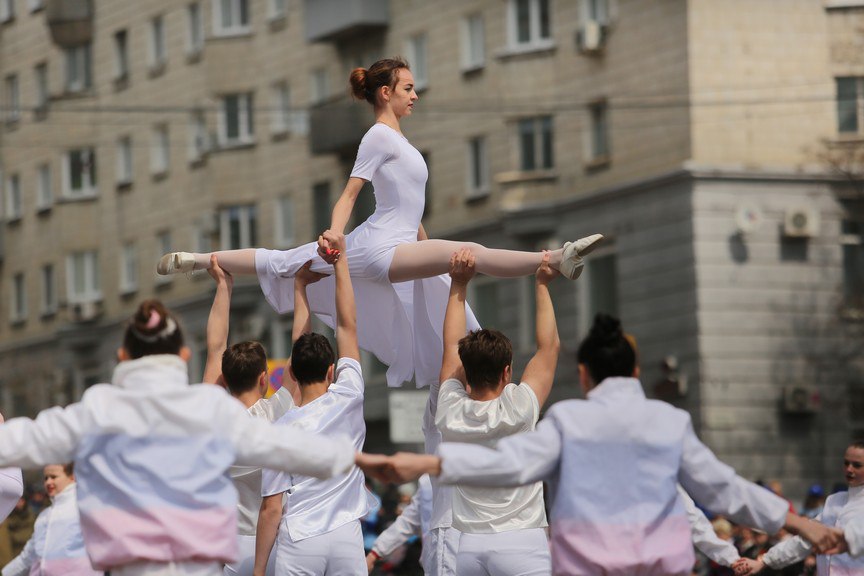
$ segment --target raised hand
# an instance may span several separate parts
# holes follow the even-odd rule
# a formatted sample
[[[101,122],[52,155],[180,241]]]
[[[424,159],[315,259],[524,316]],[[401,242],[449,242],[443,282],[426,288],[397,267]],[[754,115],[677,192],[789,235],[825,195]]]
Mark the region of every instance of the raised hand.
[[[764,569],[765,565],[761,560],[754,560],[747,558],[739,558],[732,566],[736,576],[745,576],[757,573]]]
[[[804,538],[812,544],[816,552],[820,554],[833,550],[841,546],[841,542],[843,539],[843,533],[828,527],[816,521],[806,521],[799,530],[799,535]]]
[[[536,282],[542,285],[548,285],[552,280],[560,275],[560,272],[549,265],[551,254],[549,250],[543,250],[543,258],[541,263],[536,272]]]
[[[328,238],[334,233],[329,229],[320,234],[318,240],[318,250],[317,248],[318,255],[328,263],[332,265],[337,261],[340,254],[338,249],[331,242]]]
[[[457,283],[466,284],[473,278],[476,272],[475,267],[475,257],[468,248],[461,248],[458,252],[454,252],[450,260],[449,274],[452,281]]]
[[[415,480],[426,473],[436,476],[440,474],[441,468],[441,460],[438,456],[426,454],[419,454],[407,452],[398,452],[389,459],[389,469],[388,473],[390,482],[399,483],[403,483]]]
[[[310,259],[299,269],[295,275],[295,281],[304,286],[317,282],[322,279],[327,277],[327,274],[318,273],[310,270],[312,262]]]
[[[390,457],[384,455],[372,454],[358,452],[355,456],[355,463],[366,475],[386,483],[391,481],[392,475],[391,470]]]
[[[210,276],[216,281],[217,285],[224,283],[230,291],[233,287],[233,277],[230,273],[223,270],[219,265],[216,253],[212,253],[210,257],[210,267],[207,271]]]
[[[827,555],[842,554],[848,552],[848,544],[846,540],[844,530],[837,528],[832,528],[831,530],[839,540],[835,546],[831,548],[825,549],[822,553]]]

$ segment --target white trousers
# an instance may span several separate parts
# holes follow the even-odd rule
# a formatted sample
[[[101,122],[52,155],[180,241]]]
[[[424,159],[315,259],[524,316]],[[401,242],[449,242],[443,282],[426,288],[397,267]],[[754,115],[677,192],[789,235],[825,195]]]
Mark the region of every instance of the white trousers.
[[[223,572],[223,576],[252,576],[254,567],[255,555],[255,547],[256,537],[253,535],[237,535],[238,549],[238,559],[233,563],[225,565]],[[266,572],[267,576],[275,576],[275,554],[271,554]]]
[[[461,534],[457,559],[457,572],[459,576],[549,576],[551,572],[551,557],[547,537],[543,528],[536,528],[488,534]]]
[[[443,527],[429,530],[423,540],[423,549],[421,555],[421,561],[426,576],[458,576],[456,569],[456,563],[461,533],[453,527]]]
[[[162,563],[148,562],[138,563],[112,568],[110,572],[111,576],[222,576],[222,563],[209,561],[211,562],[176,562]]]
[[[280,529],[277,537],[276,550],[276,576],[368,576],[362,533],[359,520],[355,520],[324,534],[293,542],[285,529]]]

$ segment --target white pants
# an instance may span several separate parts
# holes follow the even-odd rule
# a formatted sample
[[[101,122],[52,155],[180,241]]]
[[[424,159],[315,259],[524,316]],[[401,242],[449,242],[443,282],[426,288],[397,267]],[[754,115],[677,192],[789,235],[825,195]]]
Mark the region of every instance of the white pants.
[[[223,572],[223,576],[252,576],[254,567],[255,555],[255,547],[256,537],[253,535],[237,535],[238,549],[238,559],[233,563],[225,565]],[[275,576],[275,554],[271,554],[267,568],[266,576]]]
[[[458,576],[456,569],[456,561],[461,533],[453,527],[443,527],[429,530],[423,540],[423,548],[421,556],[421,561],[426,576]]]
[[[293,542],[285,529],[280,529],[277,537],[276,552],[276,576],[367,576],[368,572],[361,529],[358,519],[324,534]]]
[[[222,563],[209,561],[211,562],[174,562],[164,563],[148,562],[138,563],[112,568],[110,572],[111,576],[222,576]]]
[[[549,576],[551,572],[551,558],[545,530],[541,528],[536,528],[488,534],[461,534],[457,559],[457,572],[459,576]]]

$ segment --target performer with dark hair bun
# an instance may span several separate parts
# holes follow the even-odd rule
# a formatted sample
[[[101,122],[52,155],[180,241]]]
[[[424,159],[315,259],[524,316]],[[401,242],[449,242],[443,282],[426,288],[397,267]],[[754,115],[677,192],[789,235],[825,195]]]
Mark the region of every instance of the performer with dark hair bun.
[[[437,455],[396,454],[380,475],[404,482],[427,472],[438,475],[443,483],[476,486],[516,486],[544,480],[550,484],[552,506],[550,520],[553,573],[557,575],[588,574],[662,576],[690,575],[694,560],[690,525],[676,487],[677,482],[702,505],[737,521],[773,533],[784,526],[799,533],[820,551],[836,545],[841,537],[821,525],[788,512],[788,502],[737,476],[733,469],[719,461],[696,437],[688,413],[663,402],[646,399],[638,375],[635,352],[616,318],[600,313],[578,352],[580,383],[587,399],[563,401],[552,406],[535,431],[502,438],[494,448],[465,444],[443,443]]]
[[[468,247],[476,258],[477,272],[498,277],[519,277],[533,274],[541,262],[544,253],[491,249],[475,243],[428,239],[421,222],[425,206],[426,164],[420,152],[402,135],[400,120],[412,114],[418,99],[409,65],[401,59],[382,59],[366,69],[357,67],[350,75],[352,95],[373,105],[376,122],[362,139],[351,175],[333,210],[329,232],[343,235],[359,193],[367,181],[373,183],[376,205],[375,213],[347,235],[347,248],[358,305],[359,344],[389,366],[386,379],[392,387],[415,378],[418,387],[436,384],[442,349],[441,328],[449,290],[447,273],[451,255]],[[257,274],[264,296],[279,314],[293,310],[293,286],[290,280],[307,261],[312,260],[311,271],[333,274],[332,267],[316,254],[333,248],[322,236],[317,241],[289,250],[246,249],[217,252],[220,266],[231,274]],[[597,233],[550,252],[550,266],[572,280],[582,272],[582,257],[593,249],[603,236]],[[162,275],[209,268],[210,253],[173,252],[162,257],[156,269]],[[309,292],[309,305],[332,329],[335,316],[333,278],[318,282]],[[469,311],[468,329],[480,327]]]

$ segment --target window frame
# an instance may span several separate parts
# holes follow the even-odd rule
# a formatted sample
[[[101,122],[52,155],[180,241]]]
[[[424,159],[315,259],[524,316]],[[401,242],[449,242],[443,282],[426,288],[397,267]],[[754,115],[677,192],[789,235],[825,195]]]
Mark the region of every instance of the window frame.
[[[272,134],[285,134],[291,132],[291,123],[292,119],[291,108],[291,96],[290,87],[287,81],[281,80],[272,84],[271,89],[271,94],[273,101],[273,115],[271,119],[270,128]]]
[[[541,115],[523,118],[517,120],[517,136],[519,155],[519,171],[524,172],[551,171],[555,169],[555,139],[554,116],[550,115]],[[526,144],[525,137],[531,135],[532,149],[530,159],[526,152]],[[546,134],[548,134],[548,148],[546,144]],[[525,126],[530,126],[530,131],[525,130]]]
[[[219,37],[225,37],[241,35],[245,35],[251,33],[251,3],[247,0],[213,0],[213,35]],[[230,17],[232,23],[225,25],[224,23],[226,19],[223,11],[223,7],[225,2],[229,3]],[[233,24],[233,21],[241,22],[245,4],[246,23]]]
[[[48,107],[50,99],[50,94],[48,70],[48,63],[44,61],[34,65],[34,84],[36,91],[36,110],[43,110]]]
[[[552,0],[509,0],[507,12],[507,48],[512,52],[543,50],[554,46],[552,7]],[[528,2],[528,39],[520,42],[519,35],[518,2]],[[542,16],[541,6],[544,2],[546,6],[546,13],[548,20],[547,25],[549,37],[542,37],[541,15]]]
[[[277,209],[275,214],[276,224],[275,228],[276,234],[275,242],[278,247],[285,248],[293,246],[296,240],[296,230],[294,225],[295,215],[294,198],[290,195],[286,194],[276,198]],[[285,205],[288,205],[287,216]]]
[[[485,28],[485,23],[482,12],[476,12],[463,17],[461,23],[461,67],[463,72],[471,72],[484,68],[486,63]],[[479,45],[479,55],[474,53],[478,43]],[[478,23],[477,31],[473,28],[472,23]],[[479,34],[479,39],[475,37]]]
[[[186,52],[187,56],[195,56],[199,54],[203,51],[205,42],[201,2],[190,2],[186,8]]]
[[[133,240],[122,244],[121,246],[119,268],[119,278],[118,287],[121,295],[127,295],[138,291],[140,285],[139,260],[137,246]]]
[[[93,76],[92,72],[92,45],[90,43],[67,48],[64,50],[65,58],[65,91],[72,94],[85,92],[91,89]]]
[[[40,288],[40,307],[42,316],[48,316],[56,313],[58,308],[56,270],[53,263],[41,265],[40,270],[41,287]]]
[[[151,130],[151,143],[150,166],[151,175],[156,176],[162,176],[166,174],[170,171],[170,138],[169,125],[166,123],[160,123],[153,126]]]
[[[428,89],[429,85],[429,40],[428,33],[424,31],[412,34],[406,40],[405,47],[407,60],[409,62],[414,79],[414,89],[418,92]]]
[[[255,203],[226,205],[219,209],[219,241],[221,250],[252,248],[256,246],[259,232],[258,209]],[[232,217],[235,213],[237,215],[239,244],[235,246],[232,242]]]
[[[477,135],[468,139],[466,148],[467,152],[466,156],[467,162],[466,198],[471,199],[483,198],[489,195],[491,191],[491,174],[488,149],[488,137],[485,135]],[[475,156],[479,153],[479,159]]]
[[[43,162],[38,165],[36,169],[36,191],[37,211],[43,211],[51,208],[54,202],[53,185],[53,176],[51,172],[51,164],[48,162]]]
[[[20,84],[18,73],[11,73],[6,76],[4,80],[4,97],[6,105],[5,112],[5,120],[7,124],[15,123],[19,121],[21,117]]]
[[[67,300],[69,304],[80,304],[94,302],[99,302],[104,298],[100,286],[99,277],[101,273],[99,265],[98,250],[84,250],[70,253],[66,258],[67,272],[66,276]],[[79,293],[75,291],[76,278],[75,259],[80,256],[82,260],[82,266],[84,290]]]
[[[115,170],[115,181],[118,186],[122,186],[132,184],[134,177],[134,163],[132,137],[129,133],[118,137],[115,152],[116,159]]]
[[[17,222],[23,217],[23,202],[20,173],[10,173],[5,182],[4,209],[7,223]]]
[[[98,173],[95,147],[89,146],[88,147],[68,149],[64,154],[62,167],[63,171],[63,186],[62,195],[64,199],[73,199],[92,198],[97,196],[98,192]],[[72,170],[73,165],[71,155],[76,152],[90,156],[87,158],[81,158],[82,165],[86,164],[89,159],[92,164],[92,171],[82,170],[81,177],[81,186],[78,190],[72,187],[72,179],[73,175]]]
[[[209,135],[207,130],[206,119],[203,109],[197,109],[190,112],[187,128],[187,157],[190,163],[195,163],[203,159],[209,151]]]
[[[220,98],[221,102],[219,116],[218,131],[220,147],[227,148],[242,146],[255,143],[254,108],[254,91],[223,94]],[[228,139],[228,102],[228,98],[237,98],[237,138]]]
[[[27,320],[28,312],[26,278],[25,273],[23,271],[14,273],[11,279],[10,300],[10,322],[14,324],[21,323]]]

